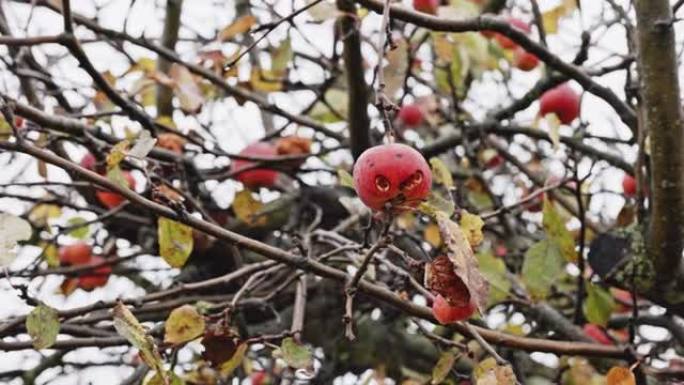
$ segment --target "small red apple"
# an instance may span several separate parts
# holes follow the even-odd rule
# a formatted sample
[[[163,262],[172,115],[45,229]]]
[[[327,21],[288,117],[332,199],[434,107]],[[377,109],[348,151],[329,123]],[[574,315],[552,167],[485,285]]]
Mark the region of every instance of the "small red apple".
[[[622,181],[622,186],[624,195],[629,198],[633,197],[636,195],[637,189],[636,179],[632,176],[628,174],[625,174]]]
[[[105,207],[109,209],[119,206],[122,202],[126,200],[122,195],[109,191],[101,190],[96,191],[96,196],[99,202]],[[122,173],[130,189],[134,189],[136,184],[135,180],[129,172],[125,171]]]
[[[394,212],[400,212],[415,207],[428,196],[431,188],[432,178],[430,167],[423,156],[413,148],[404,144],[394,143],[372,147],[363,152],[356,162],[353,171],[354,184],[357,194],[364,204],[374,210],[381,211],[389,205]]]
[[[246,160],[235,159],[231,165],[231,173],[236,173],[235,178],[249,188],[268,187],[272,187],[276,182],[278,176],[278,172],[272,169],[264,168],[251,169],[247,171],[238,173],[239,171],[257,164],[254,162]],[[256,142],[249,145],[242,150],[238,155],[257,157],[267,159],[277,156],[277,151],[276,147],[269,143],[265,142]]]
[[[439,0],[413,0],[413,5],[414,9],[420,12],[436,15],[437,14],[437,10],[440,4]]]
[[[476,307],[472,299],[464,306],[451,306],[442,295],[438,294],[435,297],[432,307],[434,317],[442,324],[447,324],[468,319],[475,311]]]
[[[519,46],[514,52],[513,57],[513,65],[520,70],[528,72],[531,71],[537,67],[539,63],[539,60],[536,55],[528,52]]]
[[[250,376],[251,384],[254,385],[265,385],[267,382],[267,374],[266,372],[261,370],[262,371],[257,371],[253,372]]]
[[[419,126],[423,123],[424,119],[424,115],[422,109],[418,105],[414,104],[406,104],[408,105],[403,105],[399,111],[398,116],[399,121],[405,126],[410,128],[414,128]]]
[[[545,92],[540,99],[540,108],[539,115],[544,116],[551,113],[555,113],[562,124],[571,124],[580,114],[580,96],[572,88],[569,84],[565,83]]]
[[[631,311],[633,303],[633,298],[632,294],[628,291],[620,289],[615,288],[611,288],[611,291],[615,299],[618,306],[616,311],[621,313],[625,313]]]
[[[96,165],[97,160],[96,159],[94,155],[89,152],[82,157],[80,162],[80,166],[89,170],[94,170]]]
[[[24,118],[20,116],[14,116],[14,124],[16,128],[23,128],[24,122]]]
[[[518,18],[511,17],[506,20],[512,27],[521,31],[527,34],[531,32],[531,29],[528,23]],[[515,49],[518,45],[514,41],[504,35],[500,33],[495,33],[494,37],[498,42],[501,47],[505,49]]]
[[[84,242],[80,242],[75,244],[61,247],[59,250],[59,258],[60,264],[64,266],[77,265],[82,265],[87,263],[91,260],[92,254],[92,250],[91,246]]]
[[[508,253],[508,250],[506,246],[502,244],[500,244],[496,246],[494,250],[495,255],[500,258],[504,258]]]
[[[91,272],[86,275],[79,277],[78,286],[79,287],[87,291],[93,290],[95,288],[104,286],[108,281],[110,275],[112,271],[111,265],[104,265],[94,269],[92,272]],[[93,265],[101,263],[105,261],[105,259],[101,257],[97,256],[93,256],[91,260],[91,264]]]
[[[606,345],[613,345],[613,341],[609,338],[605,331],[599,326],[595,324],[588,323],[584,325],[583,329],[586,335],[593,339],[595,341],[601,344]]]

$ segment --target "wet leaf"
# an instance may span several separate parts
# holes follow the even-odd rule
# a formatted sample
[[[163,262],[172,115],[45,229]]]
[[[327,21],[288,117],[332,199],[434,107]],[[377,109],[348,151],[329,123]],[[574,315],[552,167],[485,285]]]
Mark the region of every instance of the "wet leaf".
[[[229,25],[225,27],[219,32],[218,39],[222,42],[224,42],[232,39],[236,36],[242,34],[249,31],[254,24],[255,26],[257,19],[252,15],[246,15],[241,17],[240,17],[234,21]]]
[[[38,350],[48,348],[55,343],[60,328],[60,324],[58,314],[56,310],[46,305],[41,303],[30,312],[26,319],[26,328],[29,335],[31,337],[34,348]]]
[[[583,305],[583,309],[586,319],[590,322],[602,326],[606,326],[612,314],[615,310],[617,306],[613,297],[609,291],[599,286],[592,283],[587,283],[586,287],[587,293],[587,297]]]
[[[25,241],[31,238],[32,234],[32,229],[30,224],[25,220],[17,216],[7,213],[0,213],[0,267],[9,265],[16,259],[16,246],[19,241]]]
[[[178,268],[184,266],[193,249],[193,245],[192,228],[186,225],[164,217],[159,217],[158,222],[158,233],[159,251],[161,256],[170,266]]]
[[[536,299],[541,299],[545,298],[549,291],[551,286],[558,281],[559,277],[563,274],[565,262],[560,249],[557,243],[547,239],[544,239],[531,246],[525,254],[522,270],[522,279],[531,295]]]
[[[297,343],[293,338],[289,337],[282,340],[280,348],[282,357],[289,366],[298,369],[305,369],[311,367],[313,364],[313,359],[312,352],[305,346]]]
[[[165,324],[165,333],[164,342],[176,345],[193,340],[204,333],[205,323],[203,316],[198,313],[194,306],[188,305],[183,305],[173,310],[168,317]]]

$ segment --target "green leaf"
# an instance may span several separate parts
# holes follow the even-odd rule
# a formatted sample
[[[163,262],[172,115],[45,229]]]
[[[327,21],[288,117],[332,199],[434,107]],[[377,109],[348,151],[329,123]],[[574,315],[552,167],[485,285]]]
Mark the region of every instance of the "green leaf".
[[[109,170],[118,166],[121,162],[126,157],[128,149],[130,145],[130,140],[123,140],[112,147],[112,148],[106,158],[107,169]]]
[[[611,315],[616,308],[616,304],[614,299],[610,292],[602,287],[588,282],[586,286],[587,292],[587,297],[583,305],[584,315],[589,322],[602,326],[606,326],[609,320]]]
[[[166,371],[164,370],[162,359],[152,337],[147,334],[145,329],[127,307],[119,300],[113,309],[113,316],[114,326],[118,334],[123,337],[136,348],[139,349],[142,360],[162,377],[162,383],[166,384],[169,383]]]
[[[503,260],[494,256],[489,252],[484,253],[480,253],[476,255],[479,265],[481,273],[490,284],[490,290],[488,300],[488,305],[492,305],[500,302],[507,298],[511,287],[511,283],[506,275],[506,267]]]
[[[46,261],[49,267],[56,267],[60,266],[58,250],[55,244],[51,243],[41,242],[40,246],[44,249],[41,255],[42,259]]]
[[[552,240],[544,239],[531,246],[525,254],[522,270],[522,279],[533,298],[538,299],[544,299],[549,292],[550,287],[554,284],[563,273],[565,262],[558,244]]]
[[[280,347],[283,358],[289,366],[298,369],[305,369],[311,367],[313,364],[313,359],[311,351],[305,346],[297,343],[293,338],[289,337],[282,340],[281,347]]]
[[[426,201],[421,203],[418,208],[418,210],[426,215],[433,217],[436,217],[438,213],[442,213],[449,217],[453,215],[455,208],[454,202],[450,199],[446,199],[439,193],[435,191],[431,191]]]
[[[456,360],[456,357],[452,351],[447,351],[442,353],[438,361],[432,370],[432,377],[431,384],[435,385],[442,383],[446,379],[454,364]]]
[[[279,73],[283,72],[287,69],[289,64],[293,57],[293,52],[291,46],[291,42],[289,38],[283,40],[279,46],[275,49],[271,56],[271,70]]]
[[[159,217],[158,222],[158,238],[160,255],[170,266],[179,268],[184,266],[193,249],[193,245],[192,228],[183,224],[164,217]]]
[[[543,209],[543,227],[548,239],[549,239],[557,243],[565,260],[569,262],[576,262],[577,258],[577,253],[575,250],[575,242],[573,236],[567,228],[564,220],[558,212],[554,203],[547,196],[544,200]]]
[[[324,95],[324,99],[327,103],[320,101],[313,106],[308,115],[312,118],[323,123],[335,123],[345,120],[348,114],[349,101],[347,91],[336,88],[330,88]],[[331,105],[335,110],[336,111],[331,110]]]
[[[451,189],[454,187],[454,183],[453,178],[451,172],[445,163],[440,159],[436,157],[430,158],[430,163],[432,171],[433,176],[436,182],[441,184],[445,186],[446,188]]]
[[[220,366],[220,371],[221,375],[225,377],[230,376],[235,369],[241,364],[245,356],[248,346],[246,343],[242,343],[238,345],[232,357]]]
[[[41,303],[30,312],[26,319],[26,328],[29,335],[31,337],[34,348],[39,350],[47,348],[53,345],[56,340],[60,328],[60,324],[58,314],[56,310],[46,305]]]
[[[90,231],[88,224],[80,225],[88,222],[84,218],[78,217],[73,217],[68,220],[69,226],[78,226],[73,228],[69,231],[68,235],[78,239],[84,239],[88,236]]]
[[[354,183],[354,181],[352,175],[347,172],[347,171],[343,169],[339,169],[337,170],[337,174],[338,180],[340,185],[346,187],[353,189],[355,188]]]
[[[204,332],[205,326],[204,317],[198,313],[195,307],[187,304],[176,308],[170,314],[165,323],[165,333],[164,342],[175,345],[190,341],[200,336]]]
[[[124,176],[122,171],[120,167],[117,165],[110,168],[108,168],[106,176],[111,181],[121,187],[125,188],[129,188],[128,182]]]
[[[250,226],[262,226],[266,224],[267,218],[258,214],[264,206],[262,202],[254,198],[252,191],[245,189],[236,194],[232,206],[233,211],[238,219]]]

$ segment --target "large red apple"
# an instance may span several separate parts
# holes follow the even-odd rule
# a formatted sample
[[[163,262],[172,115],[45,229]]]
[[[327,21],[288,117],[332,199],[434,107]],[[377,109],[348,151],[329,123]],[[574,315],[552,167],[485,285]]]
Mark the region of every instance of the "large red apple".
[[[64,266],[77,265],[82,265],[87,263],[91,260],[92,254],[92,250],[91,246],[84,242],[80,242],[75,244],[61,247],[59,250],[59,258],[60,264]]]
[[[260,168],[252,169],[242,172],[239,171],[253,166],[258,163],[246,160],[235,159],[231,165],[231,173],[236,173],[235,178],[249,188],[268,187],[272,187],[276,182],[278,176],[278,172],[274,170],[266,168]],[[278,156],[276,147],[269,143],[265,142],[256,142],[249,145],[242,150],[239,155],[263,158],[266,159]]]
[[[413,5],[414,9],[420,12],[436,15],[437,14],[437,10],[440,4],[439,0],[413,0]]]
[[[571,124],[580,114],[580,98],[579,94],[575,92],[569,84],[565,83],[545,92],[540,99],[540,108],[539,115],[544,116],[551,113],[555,113],[562,124]]]
[[[119,206],[122,202],[126,200],[123,196],[117,193],[109,191],[103,190],[96,191],[96,196],[99,202],[105,207],[109,209]],[[136,182],[132,175],[129,172],[125,171],[122,173],[130,189],[135,189]]]
[[[394,143],[372,147],[363,152],[354,166],[353,175],[355,188],[360,199],[369,207],[374,210],[381,211],[389,208],[396,213],[415,207],[427,197],[431,189],[432,177],[430,167],[422,155],[412,147],[402,144]]]
[[[432,307],[434,317],[442,324],[448,324],[467,319],[475,312],[476,306],[472,299],[464,306],[451,306],[442,295],[438,294],[435,297]]]

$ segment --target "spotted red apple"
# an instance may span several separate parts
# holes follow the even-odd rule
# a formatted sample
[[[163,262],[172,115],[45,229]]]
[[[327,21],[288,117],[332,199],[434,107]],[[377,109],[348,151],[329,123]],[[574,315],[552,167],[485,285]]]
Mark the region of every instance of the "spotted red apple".
[[[511,17],[506,20],[510,25],[512,27],[522,32],[527,34],[531,32],[530,25],[526,22],[517,18]],[[495,33],[494,37],[501,47],[505,49],[514,49],[519,46],[512,40],[506,36],[500,33]]]
[[[556,114],[561,123],[566,124],[572,123],[580,114],[580,97],[578,93],[574,91],[572,87],[569,84],[565,83],[545,92],[540,99],[540,109],[539,114],[542,116],[552,113]]]
[[[588,323],[583,326],[584,333],[595,341],[601,344],[606,345],[613,345],[613,342],[603,329],[599,326],[595,324]]]
[[[623,192],[626,197],[633,197],[635,196],[637,192],[637,188],[636,179],[632,176],[626,173],[623,177],[622,184]]]
[[[92,254],[92,250],[91,246],[84,242],[80,242],[75,244],[61,247],[59,250],[59,258],[60,264],[64,266],[77,265],[82,265],[87,263],[91,260]]]
[[[108,281],[110,275],[112,271],[111,265],[103,265],[96,268],[89,272],[85,275],[80,276],[78,282],[78,287],[87,291],[93,290],[95,288],[104,286]],[[90,263],[93,265],[99,264],[105,261],[105,259],[98,256],[93,256]]]
[[[418,105],[414,104],[406,104],[408,105],[403,105],[399,111],[398,116],[399,121],[406,127],[410,128],[414,128],[419,126],[423,123],[424,119],[424,115],[422,109]]]
[[[241,170],[254,166],[257,162],[247,160],[235,159],[231,165],[231,172],[236,173],[235,178],[249,188],[268,187],[272,187],[276,182],[278,176],[278,172],[274,170],[266,168],[262,168],[250,169],[246,171],[238,173]],[[269,143],[265,142],[256,142],[249,145],[242,150],[239,155],[263,158],[264,159],[273,158],[277,156],[277,151],[276,147]]]
[[[436,15],[437,14],[437,10],[440,4],[439,0],[413,0],[413,5],[414,9],[420,12]]]
[[[118,206],[127,199],[117,193],[109,191],[103,190],[96,190],[96,196],[99,202],[106,208],[111,209]],[[136,182],[130,172],[124,171],[122,174],[127,183],[128,187],[131,189],[135,189]]]
[[[432,307],[434,317],[442,324],[448,324],[468,319],[475,312],[476,306],[472,298],[467,304],[460,306],[451,306],[442,295],[438,294],[435,297]]]
[[[519,47],[514,51],[513,58],[513,65],[520,70],[529,72],[535,69],[539,65],[539,60],[537,56],[527,51],[520,47]]]
[[[415,207],[428,196],[431,188],[432,178],[430,167],[423,156],[416,150],[404,144],[393,143],[372,147],[363,152],[354,166],[353,175],[356,192],[363,203],[374,210],[381,211],[388,208],[395,212],[400,212]]]

